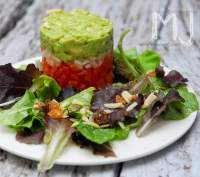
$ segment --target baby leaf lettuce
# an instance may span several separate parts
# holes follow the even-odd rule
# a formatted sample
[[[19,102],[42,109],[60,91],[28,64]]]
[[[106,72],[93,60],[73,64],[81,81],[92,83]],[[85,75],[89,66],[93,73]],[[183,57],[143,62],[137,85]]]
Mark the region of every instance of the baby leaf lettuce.
[[[61,90],[61,89],[57,82],[52,78],[46,75],[41,75],[41,76],[33,80],[33,83],[30,89],[32,92],[36,94],[37,98],[41,100],[41,101],[45,101],[46,99],[50,99],[54,98],[58,96]]]
[[[120,74],[126,78],[127,79],[132,80],[139,77],[142,73],[143,71],[138,61],[137,59],[136,61],[137,55],[136,49],[131,49],[125,52],[122,46],[123,40],[127,34],[128,34],[129,30],[123,32],[119,40],[118,47],[115,51],[114,56],[115,54],[115,62],[116,72]]]
[[[144,93],[150,93],[156,91],[162,91],[167,94],[168,90],[169,92],[169,87],[164,83],[162,78],[156,77],[148,77],[148,80],[149,82],[147,87],[143,87],[145,88],[141,91]]]
[[[133,48],[126,50],[124,50],[122,46],[123,40],[128,33],[129,31],[130,30],[123,32],[121,36],[118,44],[118,48],[116,49],[114,53],[115,59],[115,63],[116,69],[115,67],[116,73],[120,74],[129,80],[133,80],[137,79],[142,75],[150,71],[154,71],[156,68],[156,67],[160,65],[160,55],[156,52],[152,50],[146,50],[142,53],[138,55],[136,50],[137,49]]]
[[[10,64],[2,65],[0,67],[0,103],[4,103],[5,102],[10,101],[18,97],[19,97],[23,96],[26,90],[26,89],[30,88],[32,84],[32,80],[40,75],[40,72],[38,68],[36,68],[34,64],[29,64],[24,71],[21,71],[16,69],[9,63]]]
[[[128,136],[130,129],[127,127],[124,128],[126,129],[121,129],[120,127],[112,128],[96,128],[89,125],[87,125],[82,122],[80,122],[77,127],[76,127],[79,132],[87,139],[95,143],[99,144],[103,144],[107,142],[109,142],[115,140],[119,140],[126,139]]]
[[[187,87],[182,85],[183,86],[178,86],[176,89],[179,93],[181,97],[186,101],[182,102],[174,102],[168,105],[165,112],[160,116],[164,119],[170,120],[180,120],[185,118],[191,114],[193,112],[198,110],[199,108],[199,104],[196,97],[194,93],[190,92]]]
[[[72,126],[72,122],[68,119],[63,119],[59,120],[53,119],[47,119],[47,127],[45,131],[44,141],[47,146],[44,154],[43,157],[38,165],[38,170],[42,172],[43,172],[51,168],[52,168],[53,165],[55,161],[59,156],[64,148],[67,144],[72,134],[72,133],[76,130],[70,126]],[[91,87],[81,92],[66,99],[60,103],[60,105],[63,111],[67,110],[70,116],[70,112],[69,106],[73,106],[75,104],[80,104],[80,105],[89,109],[91,100],[93,95],[94,89],[95,88]],[[72,113],[78,115],[78,119],[81,118],[79,111],[75,112]]]
[[[74,131],[75,130],[71,127],[72,123],[67,119],[56,120],[52,119],[48,119],[47,122],[47,128],[45,131],[44,141],[47,145],[45,152],[43,156],[43,157],[38,165],[38,169],[40,172],[44,172],[49,169],[51,169],[54,164],[55,160],[57,159],[68,142],[71,136]]]
[[[82,106],[86,107],[90,107],[92,98],[95,88],[94,87],[90,87],[86,89],[66,99],[60,103],[60,105],[62,109],[66,109],[69,106],[75,104],[73,103],[80,104]]]
[[[27,90],[22,98],[13,106],[10,109],[1,111],[0,114],[0,124],[9,126],[16,129],[28,128],[34,131],[40,129],[44,127],[44,121],[41,114],[39,110],[33,109],[33,106],[34,104],[37,100],[32,92],[31,92]]]
[[[138,56],[138,59],[140,64],[145,72],[154,71],[155,71],[155,70],[160,64],[160,55],[156,52],[152,50],[146,50]]]
[[[127,138],[129,132],[129,128],[123,129],[119,128],[96,128],[86,124],[82,121],[80,120],[78,125],[76,127],[77,131],[81,134],[87,139],[98,144],[103,144],[103,143],[118,139],[123,139]],[[79,104],[83,107],[89,110],[91,105],[92,95],[93,97],[94,88],[92,87],[89,88],[73,96],[68,98],[65,100],[61,102],[61,107],[63,110],[68,109],[68,111],[70,111],[69,106],[73,105],[74,103]],[[78,111],[76,112],[68,113],[71,115],[73,114],[75,118],[81,119],[81,116],[84,116]]]

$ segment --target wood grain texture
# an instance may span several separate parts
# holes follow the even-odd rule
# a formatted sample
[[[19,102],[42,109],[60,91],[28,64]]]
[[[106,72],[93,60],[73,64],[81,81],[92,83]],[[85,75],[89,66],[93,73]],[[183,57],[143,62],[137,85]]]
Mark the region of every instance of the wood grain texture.
[[[27,8],[32,4],[33,0],[10,0],[6,1],[0,1],[0,39],[8,34],[10,30],[12,30],[20,19],[21,19],[26,12]]]
[[[4,20],[0,25],[0,64],[11,62],[16,62],[27,58],[36,56],[40,54],[39,47],[39,25],[47,10],[54,8],[61,8],[66,10],[70,10],[76,8],[84,8],[100,15],[111,19],[114,25],[115,45],[122,30],[126,28],[131,28],[132,30],[125,42],[126,47],[136,46],[140,50],[149,47],[156,48],[161,54],[163,63],[167,66],[178,70],[188,77],[191,84],[200,98],[200,56],[199,45],[200,39],[199,24],[199,14],[200,4],[198,0],[171,0],[147,0],[143,1],[139,0],[98,0],[94,1],[88,0],[38,0],[26,2],[25,0],[9,0],[7,4],[5,0],[1,0],[0,5],[0,20]],[[17,157],[0,150],[0,176],[3,177],[34,177],[38,176],[43,177],[63,177],[67,176],[76,177],[84,177],[88,176],[93,177],[114,177],[118,176],[125,177],[150,177],[154,176],[161,177],[198,177],[198,170],[200,166],[199,160],[200,156],[199,152],[200,146],[200,132],[198,127],[200,127],[199,114],[197,120],[191,131],[173,145],[153,155],[141,159],[115,165],[100,166],[94,167],[72,167],[56,166],[51,170],[44,174],[39,174],[36,170],[36,163],[34,162]],[[184,47],[170,38],[171,34],[171,29],[161,24],[159,26],[160,38],[157,40],[152,40],[152,13],[155,11],[159,12],[164,17],[173,12],[177,13],[179,21],[179,35],[186,40],[189,35],[189,29],[187,15],[184,15],[183,9],[189,9],[194,11],[194,17],[195,23],[193,44],[192,47]],[[14,25],[9,26],[9,22],[14,23]],[[23,15],[13,15],[13,11],[14,13]],[[18,8],[22,5],[25,8]],[[6,28],[7,32],[3,32]]]

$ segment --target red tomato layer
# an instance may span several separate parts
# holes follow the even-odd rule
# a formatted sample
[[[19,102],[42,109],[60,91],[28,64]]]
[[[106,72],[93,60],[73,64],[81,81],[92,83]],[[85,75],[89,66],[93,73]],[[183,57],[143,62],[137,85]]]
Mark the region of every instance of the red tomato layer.
[[[66,63],[62,62],[59,66],[53,66],[48,63],[48,59],[44,57],[43,58],[42,62],[43,66],[43,72],[48,75],[52,77],[59,83],[62,88],[64,88],[68,86],[71,86],[77,89],[82,90],[91,86],[93,86],[98,89],[101,88],[105,87],[107,85],[111,84],[113,80],[113,67],[112,69],[113,61],[113,57],[112,53],[108,54],[102,58],[102,63],[98,66],[91,66],[90,68],[82,66],[79,64],[75,64],[74,62],[70,62]]]

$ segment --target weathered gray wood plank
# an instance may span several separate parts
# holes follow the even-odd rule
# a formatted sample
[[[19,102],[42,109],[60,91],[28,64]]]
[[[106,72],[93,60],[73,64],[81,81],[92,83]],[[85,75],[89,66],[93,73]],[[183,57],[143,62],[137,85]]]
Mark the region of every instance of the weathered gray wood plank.
[[[0,39],[6,35],[16,24],[23,16],[26,12],[27,8],[32,4],[33,0],[10,0],[6,1],[0,1]]]

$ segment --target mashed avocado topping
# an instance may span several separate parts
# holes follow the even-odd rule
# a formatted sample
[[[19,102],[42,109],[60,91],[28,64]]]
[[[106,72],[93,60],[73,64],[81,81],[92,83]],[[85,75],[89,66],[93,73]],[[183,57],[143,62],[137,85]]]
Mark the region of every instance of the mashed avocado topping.
[[[44,20],[40,28],[40,34],[41,48],[48,51],[58,58],[64,61],[77,60],[82,60],[90,58],[94,58],[103,54],[113,49],[113,34],[112,23],[108,20],[92,14],[85,10],[75,10],[70,12],[66,12],[62,10],[54,10],[50,11],[48,16],[44,18]]]

